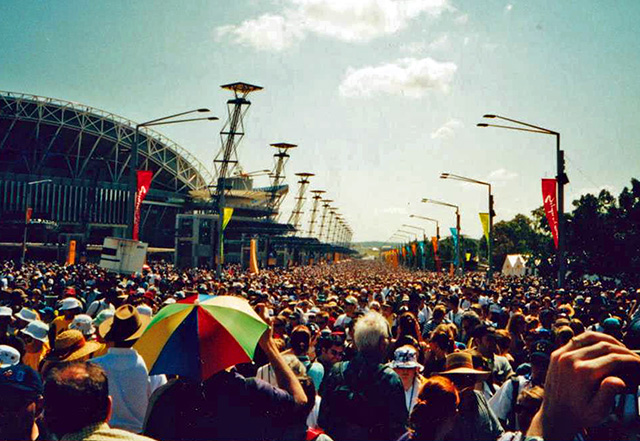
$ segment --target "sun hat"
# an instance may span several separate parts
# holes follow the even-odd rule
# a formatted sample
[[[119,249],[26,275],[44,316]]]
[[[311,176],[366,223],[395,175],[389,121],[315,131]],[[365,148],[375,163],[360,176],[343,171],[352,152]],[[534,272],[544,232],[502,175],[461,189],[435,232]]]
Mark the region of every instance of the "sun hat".
[[[424,366],[417,361],[418,355],[417,350],[413,347],[409,345],[405,345],[396,349],[394,353],[394,359],[391,363],[391,367],[395,369],[405,369],[418,368],[420,372],[424,370]]]
[[[50,355],[61,361],[73,361],[78,360],[95,352],[100,349],[102,345],[95,341],[87,341],[81,331],[72,329],[61,332],[57,337],[56,335],[54,351]]]
[[[77,309],[81,309],[82,305],[80,301],[76,298],[70,297],[66,298],[65,298],[61,301],[59,310],[62,311]]]
[[[35,398],[43,394],[43,384],[39,374],[30,367],[24,364],[18,364],[0,369],[0,394],[3,398],[3,401],[18,398]]]
[[[446,356],[445,371],[436,373],[439,375],[475,375],[481,378],[487,378],[491,373],[487,371],[482,371],[474,368],[472,354],[466,351],[464,351],[451,353]]]
[[[0,317],[11,317],[13,314],[12,308],[4,306],[0,306]]]
[[[15,315],[15,317],[27,322],[31,322],[39,319],[39,314],[34,310],[28,308],[22,307],[20,311]]]
[[[138,339],[151,321],[151,317],[141,315],[134,306],[128,304],[120,306],[115,312],[114,316],[105,320],[98,328],[98,333],[105,341],[118,342],[129,341]]]
[[[6,345],[0,345],[0,368],[4,368],[18,364],[20,361],[20,352],[13,347]]]
[[[109,318],[113,317],[115,310],[111,309],[105,309],[100,312],[93,320],[93,325],[97,327],[101,325],[103,322]]]
[[[353,296],[347,296],[344,301],[345,301],[346,304],[353,305],[357,305],[358,303],[357,299]]]
[[[21,330],[22,333],[36,340],[38,340],[44,343],[48,343],[48,338],[49,326],[45,323],[39,320],[34,320],[28,324],[26,328]]]
[[[75,329],[81,331],[84,336],[87,337],[91,336],[95,333],[96,329],[93,323],[93,319],[89,315],[85,314],[80,314],[75,316],[73,320],[69,326],[69,329]]]

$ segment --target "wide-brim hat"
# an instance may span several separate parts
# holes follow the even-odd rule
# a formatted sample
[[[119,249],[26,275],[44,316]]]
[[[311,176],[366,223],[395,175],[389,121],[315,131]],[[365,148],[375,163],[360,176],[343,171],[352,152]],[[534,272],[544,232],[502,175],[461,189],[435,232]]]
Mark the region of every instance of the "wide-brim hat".
[[[437,372],[436,375],[441,375],[445,376],[450,375],[472,375],[477,376],[479,380],[486,379],[492,372],[478,370],[473,367],[473,359],[471,353],[462,351],[463,352],[455,352],[447,355],[446,360],[445,371]]]
[[[94,341],[87,341],[79,330],[67,330],[62,332],[56,337],[54,349],[48,358],[52,358],[61,361],[73,361],[78,360],[95,352],[100,349],[102,345],[98,342]]]
[[[417,350],[413,347],[409,345],[405,345],[400,347],[395,350],[394,355],[394,359],[390,362],[390,367],[396,369],[408,369],[417,368],[421,373],[425,367],[417,361],[418,354]]]
[[[98,334],[104,341],[119,342],[136,340],[142,335],[151,320],[150,316],[141,315],[135,307],[127,304],[119,307],[116,311],[113,317],[107,318],[98,328]]]
[[[29,323],[26,328],[22,329],[20,332],[36,340],[46,343],[48,342],[48,335],[49,327],[46,323],[36,320]]]

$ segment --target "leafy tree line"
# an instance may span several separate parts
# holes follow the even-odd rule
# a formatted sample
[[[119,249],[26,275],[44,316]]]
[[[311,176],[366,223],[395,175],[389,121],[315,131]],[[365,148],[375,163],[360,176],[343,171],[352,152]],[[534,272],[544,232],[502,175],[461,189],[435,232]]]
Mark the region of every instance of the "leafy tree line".
[[[619,278],[632,282],[640,282],[640,181],[632,178],[630,187],[625,187],[617,198],[607,190],[602,190],[598,195],[587,194],[572,202],[573,210],[565,215],[567,260],[570,276],[580,276],[584,274],[593,274]],[[530,256],[529,266],[537,267],[540,274],[544,276],[554,276],[557,270],[555,259],[555,248],[543,206],[531,212],[530,218],[520,213],[512,219],[495,223],[493,231],[493,265],[496,270],[500,270],[507,254],[525,254]],[[487,251],[486,242],[482,236],[479,241],[479,254],[482,261],[486,261]]]

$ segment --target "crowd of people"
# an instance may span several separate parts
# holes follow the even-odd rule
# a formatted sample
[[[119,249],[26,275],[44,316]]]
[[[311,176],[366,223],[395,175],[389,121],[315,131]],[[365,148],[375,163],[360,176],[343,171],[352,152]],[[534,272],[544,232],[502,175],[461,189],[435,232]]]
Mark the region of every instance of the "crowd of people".
[[[356,260],[313,266],[263,270],[257,275],[229,265],[220,279],[206,268],[178,269],[165,262],[152,263],[139,274],[117,276],[89,263],[67,266],[49,262],[0,262],[0,440],[7,440],[336,440],[506,440],[636,439],[640,431],[639,393],[640,377],[640,290],[614,281],[571,280],[563,290],[537,277],[508,278],[476,272],[457,276],[392,268],[378,262]],[[152,375],[134,345],[154,316],[166,306],[196,295],[243,297],[269,326],[258,344],[253,361],[226,369],[202,381],[170,375]]]

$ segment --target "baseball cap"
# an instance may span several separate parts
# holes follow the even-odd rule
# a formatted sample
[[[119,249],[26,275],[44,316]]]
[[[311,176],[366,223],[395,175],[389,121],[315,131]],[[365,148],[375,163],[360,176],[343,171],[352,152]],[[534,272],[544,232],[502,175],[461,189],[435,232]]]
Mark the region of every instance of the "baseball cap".
[[[43,384],[39,374],[27,365],[21,363],[16,365],[3,368],[0,369],[0,394],[4,399],[19,398],[35,398],[43,393]]]
[[[352,305],[356,305],[358,304],[357,299],[353,296],[347,296],[344,301],[345,301],[346,304]]]
[[[541,361],[549,361],[551,354],[553,351],[554,346],[551,341],[542,339],[543,340],[538,340],[534,343],[532,347],[531,358],[532,361],[537,359]]]

